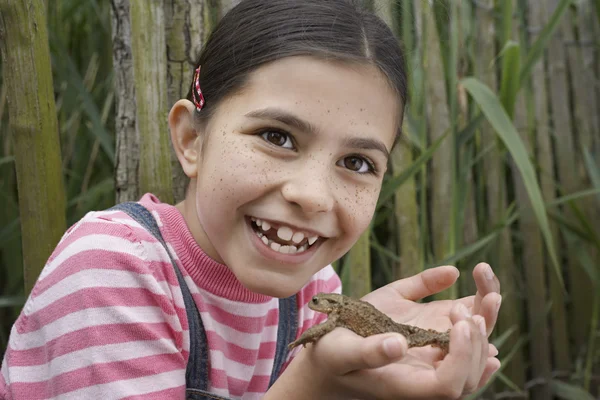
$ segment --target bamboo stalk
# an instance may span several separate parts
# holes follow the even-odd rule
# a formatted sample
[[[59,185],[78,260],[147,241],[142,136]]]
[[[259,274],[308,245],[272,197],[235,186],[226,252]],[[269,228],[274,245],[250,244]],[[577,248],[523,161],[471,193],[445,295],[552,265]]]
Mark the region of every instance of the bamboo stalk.
[[[417,274],[422,270],[423,264],[420,258],[417,198],[416,193],[415,178],[412,177],[398,189],[394,195],[394,212],[397,223],[396,232],[397,230],[396,240],[400,255],[400,262],[394,263],[393,274],[393,279],[399,279]],[[407,64],[412,56],[412,38],[410,29],[412,25],[412,15],[409,10],[403,10],[402,15],[403,22],[402,24],[403,32],[398,32],[393,20],[393,3],[386,0],[378,0],[375,4],[375,11],[380,18],[385,21],[396,34],[402,35]],[[411,147],[406,137],[407,124],[405,119],[403,128],[404,136],[398,142],[392,152],[390,159],[392,167],[392,173],[395,177],[411,165],[413,160]],[[409,85],[409,93],[411,89],[413,85]],[[408,98],[413,98],[410,93]],[[409,111],[405,107],[405,112]]]
[[[204,24],[203,7],[210,7],[202,0],[176,0],[165,3],[165,8],[167,59],[167,104],[169,108],[178,100],[186,97],[192,78],[195,66],[200,54],[201,49],[204,43],[204,29],[210,29],[210,24]],[[181,168],[175,153],[172,148],[171,155],[171,160],[173,175],[173,186],[175,203],[184,199],[189,180]]]
[[[357,242],[351,248],[344,260],[344,268],[349,270],[347,285],[344,281],[344,293],[355,298],[359,298],[367,294],[372,290],[371,279],[370,246],[370,228],[362,234]]]
[[[523,238],[522,265],[525,272],[526,286],[527,310],[529,322],[529,344],[532,379],[538,379],[541,383],[531,388],[531,397],[535,400],[545,400],[551,398],[550,386],[551,372],[550,349],[546,319],[546,298],[545,273],[542,236],[535,216],[531,207],[531,202],[527,194],[522,176],[517,170],[515,164],[512,164],[516,200],[522,215],[519,220],[521,234]],[[533,154],[534,145],[533,136],[535,125],[535,118],[531,105],[531,90],[526,80],[522,93],[518,95],[515,110],[515,123],[530,156]],[[513,34],[515,38],[520,38],[522,43],[526,42],[524,32],[520,32],[519,24],[513,24]],[[524,95],[528,97],[526,104]]]
[[[111,9],[112,27],[113,68],[115,77],[115,97],[116,113],[115,117],[116,149],[115,181],[116,201],[118,203],[137,200],[141,194],[137,174],[139,167],[139,138],[136,128],[136,110],[131,43],[131,32],[129,0],[113,0]]]
[[[569,98],[562,40],[557,31],[550,40],[548,51],[548,77],[543,69],[543,60],[537,63],[532,72],[532,76],[536,101],[538,156],[541,170],[540,177],[540,182],[545,202],[552,202],[556,197],[555,192],[554,163],[549,122],[550,120],[548,100],[552,108],[552,124],[557,145],[557,152],[561,153],[560,144],[563,136],[572,136],[570,115],[568,109],[565,105]],[[551,315],[552,337],[552,343],[555,367],[564,372],[570,371],[570,352],[567,328],[566,301],[564,292],[554,272],[549,271],[550,292],[552,303]],[[531,26],[535,28],[546,24],[553,10],[547,9],[542,2],[531,2],[529,17]],[[558,238],[558,226],[551,221],[550,227],[553,238]],[[533,42],[537,35],[535,31],[530,33]],[[550,86],[546,89],[546,78]],[[575,260],[570,256],[570,264]],[[576,294],[571,293],[571,297]]]
[[[173,203],[172,176],[170,145],[167,124],[167,115],[166,96],[167,92],[166,71],[167,60],[166,56],[165,25],[163,2],[157,0],[143,3],[136,1],[130,2],[131,45],[133,61],[136,109],[136,127],[140,140],[140,153],[139,180],[140,189],[142,193],[150,192],[156,195],[164,202]]]
[[[0,47],[2,55],[3,80],[7,87],[9,126],[13,138],[18,191],[22,240],[25,293],[29,293],[47,260],[66,228],[64,191],[61,167],[61,157],[48,38],[45,1],[39,0],[13,1],[0,0]]]
[[[420,72],[421,79],[418,81],[414,80],[414,88],[420,95],[417,99],[413,99],[413,103],[411,108],[417,115],[419,122],[417,136],[420,141],[420,149],[423,150],[427,147],[428,140],[427,129],[426,80],[424,74],[423,65],[425,64],[426,54],[424,48],[427,41],[427,31],[425,25],[425,18],[423,10],[423,1],[412,2],[415,17],[414,21],[416,37],[415,44],[415,61],[412,67],[413,72],[420,68]],[[429,258],[430,251],[428,208],[428,165],[424,164],[419,173],[418,202],[418,206],[421,211],[419,214],[419,252],[424,269],[425,260]],[[405,0],[406,4],[413,0]],[[407,4],[405,7],[411,9]]]
[[[477,241],[479,234],[479,230],[477,222],[476,185],[473,173],[473,161],[477,139],[476,136],[456,151],[459,158],[456,163],[457,170],[455,178],[457,185],[454,190],[457,205],[455,209],[457,227],[456,231],[457,238],[455,247],[471,244]],[[454,24],[457,30],[457,50],[456,63],[458,67],[456,73],[459,80],[467,76],[470,62],[469,54],[472,50],[474,30],[472,22],[472,10],[470,2],[456,2],[454,14],[456,15]],[[468,105],[468,95],[463,85],[458,85],[456,92],[456,110],[457,114],[455,130],[459,132],[465,129],[471,117]],[[460,283],[463,293],[471,294],[476,292],[476,286],[469,274],[462,274]],[[467,270],[473,268],[462,262],[458,265]]]
[[[429,123],[429,137],[433,141],[440,137],[450,129],[452,129],[441,52],[440,43],[432,7],[428,2],[422,2],[421,6],[423,11],[424,21],[427,30],[426,41],[423,45],[425,50],[424,61],[424,74],[426,82],[427,119]],[[453,176],[452,155],[454,150],[451,139],[446,139],[432,159],[431,186],[432,206],[431,211],[432,219],[433,252],[435,260],[442,260],[449,255],[449,243],[452,227],[450,222],[452,218],[452,182]],[[437,296],[441,299],[456,297],[456,288],[445,291]]]
[[[498,332],[503,332],[516,327],[515,333],[508,338],[504,349],[513,349],[519,340],[521,335],[520,323],[522,306],[517,283],[519,274],[515,266],[514,253],[509,227],[499,235],[497,242],[490,252],[490,258],[495,261],[496,265],[492,265],[501,282],[503,299],[498,320]],[[486,230],[491,230],[503,217],[508,205],[504,156],[501,144],[496,138],[494,130],[486,120],[481,127],[482,147],[495,146],[493,150],[484,159],[484,168],[488,207],[487,212],[489,222],[486,226]],[[476,18],[478,22],[477,45],[478,62],[476,66],[477,73],[488,86],[494,90],[498,90],[498,84],[494,63],[497,31],[494,19],[494,0],[486,0],[481,2],[476,12]],[[525,382],[525,369],[523,349],[519,347],[504,370],[508,378],[519,387],[523,389]]]
[[[241,0],[221,0],[221,15],[223,16],[230,10],[237,5],[240,1]]]
[[[557,156],[558,174],[562,195],[568,195],[581,189],[575,167],[576,165],[574,139],[571,127],[572,122],[568,107],[564,106],[568,103],[569,90],[564,59],[564,51],[565,43],[575,43],[575,37],[572,24],[568,18],[563,18],[549,50],[562,59],[553,63],[550,72],[550,78],[558,81],[551,84],[555,90],[551,96],[562,96],[557,98],[552,98]],[[590,278],[576,259],[573,250],[573,243],[563,236],[571,255],[567,260],[571,303],[570,318],[570,331],[575,347],[576,352],[582,351],[585,346],[591,320],[592,306],[589,295],[594,289]],[[582,64],[582,53],[571,49],[567,54],[573,85],[576,125],[579,132],[590,131],[591,125],[587,120],[593,121],[593,115],[597,113],[597,108],[591,109],[587,102],[594,103],[593,92],[589,87],[589,79],[594,77]],[[564,209],[565,218],[573,219],[574,215],[567,205]],[[556,0],[550,0],[550,13],[557,5]]]

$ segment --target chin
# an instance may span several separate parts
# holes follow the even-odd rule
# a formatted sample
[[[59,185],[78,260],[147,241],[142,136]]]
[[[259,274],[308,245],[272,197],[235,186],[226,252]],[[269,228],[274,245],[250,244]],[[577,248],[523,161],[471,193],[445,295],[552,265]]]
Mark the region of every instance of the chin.
[[[245,287],[253,292],[262,294],[267,296],[279,298],[286,298],[299,292],[303,285],[299,285],[295,282],[285,282],[292,279],[291,278],[285,279],[270,279],[266,277],[259,281],[252,277],[247,280],[240,279],[240,281]]]

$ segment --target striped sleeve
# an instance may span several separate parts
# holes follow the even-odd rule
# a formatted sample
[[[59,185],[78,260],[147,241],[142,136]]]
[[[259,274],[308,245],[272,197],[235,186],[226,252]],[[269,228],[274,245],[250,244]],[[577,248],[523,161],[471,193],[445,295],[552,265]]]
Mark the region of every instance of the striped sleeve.
[[[21,314],[13,327],[1,369],[0,392],[8,399],[81,398],[156,398],[185,397],[185,369],[190,345],[184,342],[187,320],[177,280],[166,254],[158,242],[136,223],[122,214],[123,222],[118,221],[119,213],[113,213],[115,218],[106,218],[106,213],[91,213],[66,233],[45,266]]]

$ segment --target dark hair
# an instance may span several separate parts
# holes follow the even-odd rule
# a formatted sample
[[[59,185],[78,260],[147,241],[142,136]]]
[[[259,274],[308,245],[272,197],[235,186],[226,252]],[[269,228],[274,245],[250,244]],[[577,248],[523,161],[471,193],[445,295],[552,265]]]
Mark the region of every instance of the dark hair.
[[[220,102],[230,95],[242,89],[250,73],[265,64],[289,56],[311,56],[328,60],[375,65],[381,70],[400,99],[403,108],[407,103],[407,81],[404,57],[399,44],[393,33],[381,19],[348,0],[243,0],[226,14],[213,31],[202,52],[197,66],[201,64],[200,83],[206,104],[198,116],[201,121],[207,121]],[[186,98],[192,101],[193,82]]]

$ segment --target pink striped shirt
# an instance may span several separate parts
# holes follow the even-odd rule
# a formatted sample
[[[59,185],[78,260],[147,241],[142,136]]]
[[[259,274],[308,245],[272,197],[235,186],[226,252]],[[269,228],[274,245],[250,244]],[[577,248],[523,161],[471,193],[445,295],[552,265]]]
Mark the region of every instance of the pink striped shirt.
[[[91,212],[67,231],[48,261],[12,330],[0,373],[0,399],[94,398],[141,398],[148,399],[185,398],[185,373],[189,352],[189,330],[182,294],[170,260],[160,243],[134,220],[120,211]],[[252,292],[243,287],[227,267],[212,260],[198,246],[176,208],[160,202],[148,193],[140,200],[153,214],[184,275],[202,318],[208,342],[210,361],[210,391],[221,396],[248,399],[260,398],[267,389],[274,359],[278,320],[278,299]],[[323,321],[326,315],[313,312],[306,305],[317,292],[341,292],[341,282],[330,265],[314,275],[297,296],[299,335],[310,327]]]

